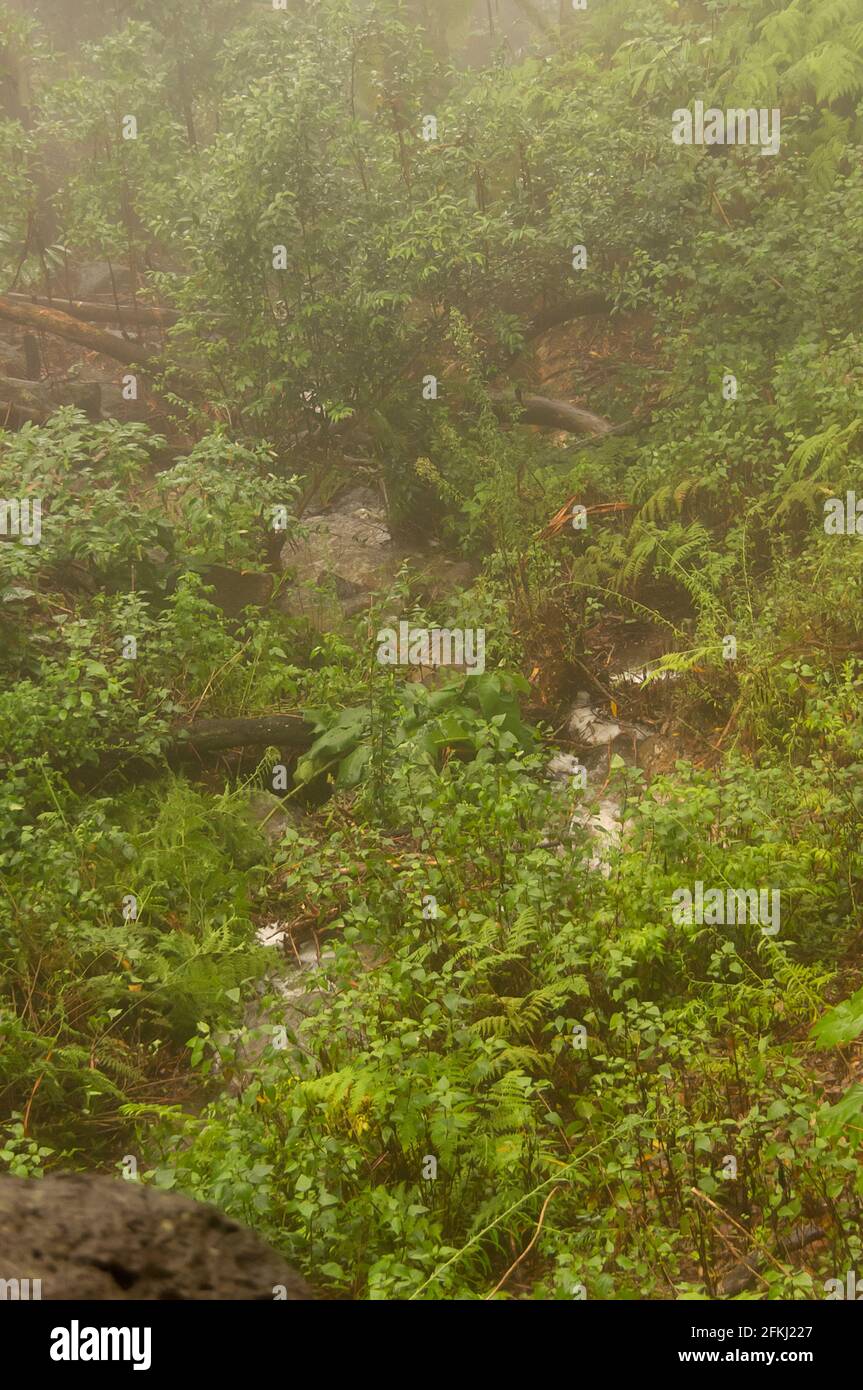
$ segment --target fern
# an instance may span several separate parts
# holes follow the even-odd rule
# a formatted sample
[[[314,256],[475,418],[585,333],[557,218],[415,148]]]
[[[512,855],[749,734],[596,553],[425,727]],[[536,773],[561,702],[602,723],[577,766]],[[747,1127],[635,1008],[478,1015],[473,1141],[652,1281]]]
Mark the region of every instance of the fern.
[[[801,443],[792,455],[791,466],[800,477],[805,473],[812,478],[821,478],[829,471],[846,463],[863,425],[863,420],[855,419],[844,428],[834,423],[824,431]],[[819,467],[813,474],[809,472],[811,464],[820,453],[821,459]]]
[[[674,652],[665,654],[656,665],[646,675],[642,686],[646,686],[666,672],[681,673],[688,673],[706,665],[720,666],[723,660],[722,645],[714,642],[700,645],[683,652]]]

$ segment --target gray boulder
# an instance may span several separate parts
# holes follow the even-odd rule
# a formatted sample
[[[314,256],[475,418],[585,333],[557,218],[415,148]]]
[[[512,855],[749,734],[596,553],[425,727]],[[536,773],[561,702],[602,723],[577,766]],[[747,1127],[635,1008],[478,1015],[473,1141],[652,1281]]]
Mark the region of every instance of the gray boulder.
[[[398,569],[398,555],[388,528],[384,511],[377,494],[366,488],[357,488],[343,496],[332,509],[304,518],[305,537],[287,542],[282,552],[282,566],[293,573],[298,587],[289,596],[290,609],[295,616],[304,616],[321,629],[328,628],[365,605],[372,594],[385,594]]]
[[[114,287],[120,294],[130,291],[132,286],[131,273],[128,268],[118,264],[110,264],[107,260],[81,264],[77,273],[78,292],[81,298],[88,299],[101,294],[112,294]]]
[[[300,1275],[250,1230],[211,1207],[175,1193],[108,1176],[81,1173],[30,1180],[7,1176],[0,1177],[0,1300],[20,1297],[21,1280],[30,1280],[28,1297],[33,1298],[34,1280],[40,1280],[42,1300],[237,1300],[310,1299],[314,1296]]]
[[[403,564],[410,564],[412,589],[423,602],[434,602],[472,581],[473,571],[469,564],[449,558],[431,544],[427,550],[410,549],[395,543],[389,530],[385,509],[377,492],[364,486],[347,491],[327,510],[303,517],[304,538],[288,540],[281,553],[281,566],[292,574],[297,585],[279,597],[279,605],[294,616],[304,616],[322,632],[338,626],[340,621],[368,607],[371,601],[385,601]]]

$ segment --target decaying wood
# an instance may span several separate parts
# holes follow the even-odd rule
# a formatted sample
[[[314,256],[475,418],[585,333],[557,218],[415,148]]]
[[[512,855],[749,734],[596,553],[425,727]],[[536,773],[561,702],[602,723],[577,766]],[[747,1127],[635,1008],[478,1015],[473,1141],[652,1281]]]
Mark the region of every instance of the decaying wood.
[[[197,720],[176,730],[174,740],[166,751],[168,762],[183,761],[230,749],[252,746],[261,747],[269,746],[294,752],[303,751],[314,741],[315,735],[310,725],[298,714],[274,714],[250,718],[224,718]]]
[[[558,401],[536,395],[524,395],[519,399],[523,410],[517,423],[538,425],[575,433],[601,435],[610,433],[614,427],[610,422],[595,414],[565,402]]]
[[[761,1252],[757,1250],[750,1254],[724,1274],[720,1281],[720,1292],[723,1297],[733,1297],[750,1287],[760,1278],[760,1272],[768,1259],[776,1263],[768,1251]],[[825,1231],[813,1222],[794,1229],[787,1238],[779,1242],[779,1251],[782,1257],[787,1259],[789,1254],[825,1238]]]
[[[528,324],[525,336],[529,339],[536,337],[556,326],[581,317],[600,317],[609,315],[612,310],[612,303],[601,292],[588,292],[569,299],[565,299],[554,305],[539,312]]]
[[[8,293],[4,299],[13,304],[28,304],[57,310],[79,320],[95,323],[114,323],[134,327],[138,324],[171,327],[179,321],[180,315],[177,310],[147,305],[132,305],[53,298],[49,300],[43,296],[33,296],[21,293]]]
[[[72,785],[81,790],[103,790],[119,777],[126,783],[143,783],[164,773],[165,764],[179,770],[191,771],[215,755],[248,748],[260,750],[270,747],[276,748],[286,762],[306,751],[317,737],[313,729],[299,714],[272,714],[253,718],[194,719],[174,725],[159,754],[144,754],[131,746],[116,745],[101,751],[93,761],[70,769],[68,773]]]
[[[53,383],[49,381],[36,382],[0,376],[0,426],[11,423],[18,424],[28,420],[40,424],[61,406],[73,406],[84,411],[90,419],[96,421],[101,418],[101,391],[98,383]]]
[[[39,382],[42,378],[42,361],[38,336],[29,332],[24,335],[23,344],[25,363],[25,379],[34,382]]]
[[[85,323],[59,310],[29,303],[14,302],[9,296],[0,296],[0,317],[27,328],[61,337],[126,364],[145,367],[150,357],[147,349],[131,343],[91,324]]]

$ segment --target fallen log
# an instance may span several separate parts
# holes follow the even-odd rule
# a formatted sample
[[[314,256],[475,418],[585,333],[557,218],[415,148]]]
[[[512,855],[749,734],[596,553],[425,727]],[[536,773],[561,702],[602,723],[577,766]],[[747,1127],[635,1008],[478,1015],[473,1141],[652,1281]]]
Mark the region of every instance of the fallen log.
[[[48,381],[32,381],[0,376],[0,427],[12,423],[17,425],[27,421],[42,423],[61,406],[70,405],[80,409],[94,422],[101,420],[101,390],[98,382],[68,383],[55,383]]]
[[[613,305],[601,292],[587,292],[572,299],[562,301],[557,304],[539,312],[527,325],[525,336],[529,339],[536,337],[554,327],[580,317],[600,317],[610,315]]]
[[[565,402],[558,401],[536,395],[524,395],[518,397],[522,410],[517,423],[543,426],[572,433],[602,435],[610,433],[614,428],[610,422],[590,412]]]
[[[282,748],[292,751],[303,751],[309,747],[316,737],[311,726],[298,714],[273,714],[249,718],[219,718],[198,720],[176,729],[174,739],[165,752],[168,762],[181,761],[222,751],[249,746]]]
[[[766,1285],[761,1272],[767,1260],[776,1265],[776,1260],[767,1249],[753,1251],[721,1277],[719,1291],[722,1297],[733,1298],[754,1284],[759,1279]],[[827,1239],[826,1232],[816,1224],[811,1223],[794,1229],[787,1238],[778,1242],[778,1253],[781,1258],[788,1259],[790,1254],[818,1241]]]
[[[4,298],[12,304],[28,304],[57,310],[76,319],[97,323],[117,323],[133,327],[139,324],[171,327],[180,320],[179,311],[157,306],[116,304],[53,298],[49,300],[45,297],[9,292]]]
[[[159,753],[144,753],[132,747],[115,746],[101,751],[91,763],[83,764],[72,770],[69,777],[76,789],[91,791],[109,784],[118,776],[126,782],[139,783],[162,775],[165,766],[188,770],[190,764],[201,763],[213,755],[248,748],[275,747],[287,759],[305,752],[318,736],[300,714],[271,714],[257,717],[202,719],[174,724]]]
[[[86,348],[129,365],[145,367],[151,355],[145,348],[131,343],[95,326],[83,322],[61,311],[29,303],[14,302],[7,296],[0,296],[0,317],[27,328],[64,338]]]

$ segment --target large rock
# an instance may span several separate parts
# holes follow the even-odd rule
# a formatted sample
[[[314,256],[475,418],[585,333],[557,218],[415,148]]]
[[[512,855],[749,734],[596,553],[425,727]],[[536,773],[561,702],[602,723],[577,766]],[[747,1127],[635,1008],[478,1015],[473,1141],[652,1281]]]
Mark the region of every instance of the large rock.
[[[247,812],[250,820],[259,826],[264,836],[270,845],[277,845],[288,830],[293,829],[300,831],[306,827],[307,817],[303,811],[287,799],[283,800],[267,789],[255,788],[249,792],[247,800]]]
[[[136,421],[152,424],[156,412],[151,401],[143,390],[135,401],[126,399],[123,386],[119,384],[119,373],[117,379],[107,377],[101,381],[101,406],[103,419],[117,419],[123,421]],[[120,367],[120,375],[126,370]]]
[[[592,704],[590,694],[580,690],[567,716],[565,728],[572,743],[585,751],[590,766],[596,766],[598,758],[607,760],[614,754],[619,754],[631,766],[636,760],[637,745],[648,736],[649,730],[635,721],[612,717]]]
[[[305,616],[322,629],[331,627],[343,616],[349,615],[365,605],[372,594],[385,594],[398,568],[398,555],[387,525],[384,510],[376,494],[367,488],[357,488],[342,497],[334,508],[304,519],[305,536],[301,541],[288,542],[282,551],[282,565],[294,573],[298,587],[290,596],[291,610],[298,616]]]
[[[112,294],[115,288],[119,295],[131,292],[132,280],[130,269],[120,264],[112,264],[107,261],[98,261],[79,265],[77,273],[78,294],[85,300],[90,299],[100,294]]]
[[[414,579],[413,587],[421,599],[432,603],[473,580],[471,565],[450,559],[433,546],[421,552],[396,545],[389,530],[385,510],[376,491],[360,486],[344,494],[327,510],[302,519],[307,535],[299,541],[290,540],[282,549],[281,564],[296,578],[296,587],[286,592],[278,603],[294,616],[305,616],[321,631],[338,626],[340,620],[368,607],[371,600],[384,601],[403,563],[409,562]]]
[[[73,1174],[29,1180],[5,1176],[0,1179],[0,1281],[0,1298],[13,1296],[7,1281],[30,1279],[30,1298],[34,1280],[41,1280],[41,1298],[55,1300],[272,1300],[277,1296],[298,1301],[314,1297],[304,1280],[254,1233],[214,1208],[178,1194],[103,1175]]]
[[[622,732],[621,724],[605,716],[592,706],[589,694],[580,690],[568,715],[566,728],[570,738],[578,745],[588,749],[611,744]]]
[[[248,606],[264,606],[271,598],[275,583],[273,575],[260,571],[243,571],[218,564],[213,564],[201,568],[200,573],[205,585],[213,587],[214,593],[207,597],[230,618],[237,619]]]

